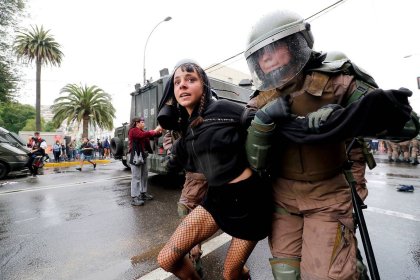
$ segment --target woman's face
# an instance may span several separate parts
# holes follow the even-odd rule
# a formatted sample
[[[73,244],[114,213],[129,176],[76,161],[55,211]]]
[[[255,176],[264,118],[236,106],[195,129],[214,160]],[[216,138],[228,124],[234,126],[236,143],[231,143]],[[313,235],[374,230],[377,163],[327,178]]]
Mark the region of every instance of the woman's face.
[[[145,125],[144,121],[140,121],[136,123],[136,127],[140,129],[144,129]]]
[[[291,55],[286,44],[281,44],[276,46],[271,49],[267,49],[260,57],[258,61],[259,64],[262,71],[266,74],[271,72],[288,64],[290,64],[289,63],[291,59]]]
[[[175,97],[178,103],[185,108],[190,115],[193,111],[196,105],[199,104],[201,98],[203,94],[203,83],[195,69],[194,72],[189,72],[183,71],[180,66],[174,73],[174,89]]]

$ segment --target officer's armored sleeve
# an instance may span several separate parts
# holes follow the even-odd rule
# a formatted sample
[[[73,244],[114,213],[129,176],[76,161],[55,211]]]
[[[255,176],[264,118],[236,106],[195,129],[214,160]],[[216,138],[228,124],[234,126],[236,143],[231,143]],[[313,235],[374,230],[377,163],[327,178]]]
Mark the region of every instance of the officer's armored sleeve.
[[[402,129],[387,131],[377,136],[383,139],[392,139],[397,141],[401,141],[410,137],[415,134],[419,132],[420,126],[419,119],[415,111],[411,111],[410,117]],[[361,99],[366,95],[376,90],[377,86],[375,82],[373,82],[373,85],[359,79],[354,79],[354,85],[351,91],[344,100],[344,104],[340,104],[345,107],[354,102]],[[392,98],[396,105],[400,104],[401,100],[396,100],[391,93],[388,98]],[[384,92],[390,92],[389,90]]]
[[[271,151],[271,144],[275,129],[275,124],[272,122],[268,124],[265,124],[255,116],[258,109],[257,104],[256,98],[252,98],[248,103],[245,111],[246,115],[247,132],[246,146],[247,158],[250,165],[253,170],[258,171],[265,171],[268,167],[268,161],[269,155]],[[242,117],[242,123],[244,123],[246,118]]]
[[[402,88],[399,90],[387,90],[377,89],[357,101],[353,102],[346,107],[333,110],[330,115],[319,128],[319,133],[313,134],[309,132],[308,118],[302,119],[298,119],[282,124],[282,129],[277,130],[286,138],[297,143],[313,143],[329,141],[341,141],[353,137],[373,137],[378,138],[385,133],[388,135],[399,135],[407,121],[411,120],[412,109],[407,98],[412,95],[411,91]]]

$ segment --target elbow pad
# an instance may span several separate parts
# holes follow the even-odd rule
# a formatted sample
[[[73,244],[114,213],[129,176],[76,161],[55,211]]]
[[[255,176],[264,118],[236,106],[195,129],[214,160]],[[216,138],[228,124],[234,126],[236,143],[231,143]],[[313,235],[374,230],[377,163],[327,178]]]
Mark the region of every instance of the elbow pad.
[[[247,158],[250,165],[253,170],[258,171],[262,171],[267,169],[268,165],[268,159],[271,151],[272,143],[272,139],[274,135],[275,125],[274,123],[268,124],[263,124],[257,121],[258,119],[252,121],[250,126],[248,129],[248,133],[246,141],[246,146]]]

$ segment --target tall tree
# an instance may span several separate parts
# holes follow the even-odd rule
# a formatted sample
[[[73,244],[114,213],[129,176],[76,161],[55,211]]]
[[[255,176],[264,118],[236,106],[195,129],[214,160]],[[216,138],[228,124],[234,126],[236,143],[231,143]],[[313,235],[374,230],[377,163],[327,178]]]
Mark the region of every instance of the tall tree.
[[[82,137],[88,137],[88,126],[89,124],[95,128],[98,127],[109,130],[113,129],[113,120],[115,117],[115,109],[112,104],[112,99],[110,95],[96,86],[79,86],[75,84],[67,84],[60,92],[68,95],[54,99],[54,105],[51,106],[54,116],[52,121],[56,124],[60,124],[65,120],[67,120],[67,126],[76,122],[79,124],[83,122],[83,128]]]
[[[60,44],[56,42],[53,36],[49,34],[49,30],[44,30],[42,25],[40,28],[37,26],[31,26],[31,30],[27,29],[23,31],[19,31],[13,47],[18,58],[28,62],[29,63],[35,60],[36,68],[36,129],[41,131],[41,116],[40,112],[41,98],[41,69],[42,65],[60,66],[63,55],[64,56],[60,49]]]
[[[25,0],[0,0],[0,67],[0,102],[7,102],[12,101],[15,96],[16,98],[16,91],[18,87],[19,73],[13,54],[12,47],[15,33],[15,29],[22,17],[25,6]]]

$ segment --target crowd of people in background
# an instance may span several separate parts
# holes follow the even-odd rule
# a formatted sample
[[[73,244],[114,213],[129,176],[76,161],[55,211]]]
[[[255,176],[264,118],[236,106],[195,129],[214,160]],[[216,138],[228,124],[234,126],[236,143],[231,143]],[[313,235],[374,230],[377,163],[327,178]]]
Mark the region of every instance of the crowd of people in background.
[[[386,154],[388,157],[388,162],[393,163],[403,163],[410,164],[415,166],[419,164],[420,150],[420,135],[408,141],[395,141],[372,139],[369,142],[369,144],[373,154]]]
[[[404,163],[415,165],[419,164],[418,156],[419,158],[419,144],[420,140],[418,138],[414,138],[408,141],[399,142],[387,141],[385,142],[384,151],[387,153],[389,162]]]
[[[55,143],[46,143],[51,146],[51,152],[53,156],[51,162],[77,161],[81,159],[82,152],[81,147],[83,143],[83,138],[77,139],[72,139],[68,144],[64,139],[60,140],[56,139]],[[110,142],[108,138],[104,138],[103,140],[99,139],[87,139],[93,145],[92,159],[108,159],[112,158],[112,155],[110,147]],[[29,147],[32,137],[29,137],[27,146]]]

